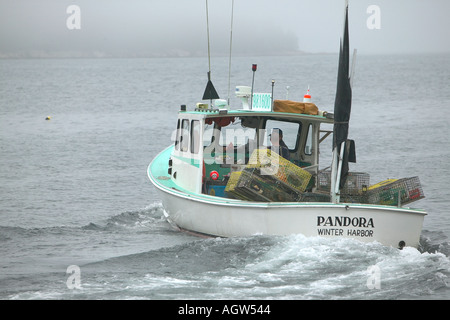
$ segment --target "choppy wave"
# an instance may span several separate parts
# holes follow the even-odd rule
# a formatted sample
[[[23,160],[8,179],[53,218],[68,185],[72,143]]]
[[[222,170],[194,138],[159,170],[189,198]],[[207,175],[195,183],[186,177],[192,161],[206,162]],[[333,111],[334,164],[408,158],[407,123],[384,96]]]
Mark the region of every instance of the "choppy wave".
[[[155,202],[144,208],[132,211],[127,211],[111,217],[105,221],[97,222],[92,222],[82,227],[82,229],[87,230],[109,231],[130,230],[150,230],[155,231],[160,230],[166,232],[169,226],[164,218],[162,206],[160,202]]]
[[[0,242],[3,241],[14,240],[15,237],[32,237],[44,235],[64,235],[83,230],[92,231],[116,231],[129,229],[164,230],[171,229],[163,216],[161,203],[155,202],[144,208],[131,211],[127,211],[110,217],[103,221],[91,222],[83,226],[65,226],[67,225],[44,227],[34,227],[30,228],[11,226],[0,226]]]
[[[28,228],[0,226],[0,243],[12,248],[19,237],[22,246],[12,260],[22,261],[37,245],[39,253],[49,256],[50,262],[63,260],[62,267],[70,264],[70,256],[77,257],[80,262],[82,288],[77,290],[69,290],[64,282],[67,277],[62,269],[57,273],[48,268],[34,275],[18,275],[0,279],[0,283],[11,289],[0,294],[9,299],[103,299],[348,299],[422,299],[438,291],[448,291],[450,286],[450,274],[449,243],[441,240],[448,238],[424,230],[419,250],[412,248],[400,250],[375,243],[363,243],[350,239],[330,239],[297,235],[283,237],[257,236],[238,238],[199,238],[176,231],[165,221],[161,204],[156,202],[144,208],[132,211],[127,211],[98,222],[91,222],[83,226],[60,226],[41,228]],[[77,255],[78,248],[88,255],[89,260]],[[36,287],[28,285],[38,276],[40,284]],[[59,251],[73,251],[62,259]],[[157,234],[161,236],[156,245],[152,244]],[[131,246],[136,253],[129,254]]]
[[[450,262],[449,257],[439,252],[421,252],[413,248],[398,249],[387,247],[377,243],[363,243],[350,239],[334,240],[322,238],[307,238],[300,235],[283,237],[256,236],[247,238],[209,239],[197,239],[184,243],[134,254],[109,258],[81,266],[81,290],[73,290],[49,288],[32,293],[28,292],[16,294],[11,298],[35,298],[120,299],[406,299],[423,298],[439,290],[449,290]]]
[[[419,246],[419,252],[426,252],[433,253],[438,252],[450,257],[450,243],[446,234],[440,231],[436,231],[432,232],[425,229],[422,232],[420,241]]]

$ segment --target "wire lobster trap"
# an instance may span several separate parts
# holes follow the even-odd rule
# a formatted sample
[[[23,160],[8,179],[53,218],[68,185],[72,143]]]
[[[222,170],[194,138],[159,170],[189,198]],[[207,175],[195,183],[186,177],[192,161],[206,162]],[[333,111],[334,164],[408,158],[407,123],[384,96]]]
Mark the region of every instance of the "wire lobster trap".
[[[340,192],[341,196],[344,195],[354,196],[363,195],[368,189],[370,185],[370,176],[368,173],[358,172],[348,172],[348,174],[344,186]],[[330,191],[331,185],[331,171],[323,171],[318,173],[317,189],[323,191]]]
[[[298,202],[301,196],[301,192],[282,181],[278,179],[273,175],[266,175],[261,173],[261,168],[245,168],[244,170],[238,173],[233,173],[229,180],[225,191],[231,196],[238,199],[251,201],[270,202]]]
[[[409,177],[411,178],[389,179],[381,182],[369,187],[367,191],[367,203],[372,204],[399,206],[419,200],[425,197],[420,181],[418,177]]]
[[[247,168],[260,168],[261,175],[273,175],[274,178],[285,183],[291,187],[303,193],[308,187],[311,181],[312,175],[307,171],[294,164],[268,149],[257,149],[253,151],[248,163]]]

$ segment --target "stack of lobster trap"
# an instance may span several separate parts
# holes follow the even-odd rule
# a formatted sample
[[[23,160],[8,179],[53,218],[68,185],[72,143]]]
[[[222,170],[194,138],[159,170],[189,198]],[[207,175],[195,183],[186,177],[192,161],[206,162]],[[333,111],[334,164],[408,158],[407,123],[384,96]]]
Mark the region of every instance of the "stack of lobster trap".
[[[225,191],[229,196],[243,200],[258,201],[293,202],[301,201],[303,194],[310,186],[312,175],[307,171],[299,167],[287,160],[267,149],[258,149],[253,152],[249,160],[248,164],[244,170],[232,173],[225,189]]]
[[[346,203],[353,203],[374,204],[396,206],[401,206],[423,198],[425,197],[420,181],[418,177],[413,177],[397,179],[388,179],[370,186],[370,177],[368,173],[354,172],[349,172],[344,187],[340,191],[341,202]],[[318,174],[318,189],[324,192],[329,192],[330,188],[331,174],[330,170]]]
[[[287,160],[265,149],[254,150],[245,169],[231,173],[225,189],[229,197],[250,201],[275,202],[330,202],[331,171],[322,171],[315,177],[310,173]],[[356,203],[400,206],[424,198],[423,191],[418,177],[386,180],[371,186],[369,173],[355,172],[349,172],[344,185],[340,192],[340,203]]]

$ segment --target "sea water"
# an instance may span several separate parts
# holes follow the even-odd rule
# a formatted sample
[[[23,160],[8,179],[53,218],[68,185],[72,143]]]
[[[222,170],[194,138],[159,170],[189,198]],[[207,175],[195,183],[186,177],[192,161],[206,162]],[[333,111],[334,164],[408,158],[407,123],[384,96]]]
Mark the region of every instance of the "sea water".
[[[0,61],[0,299],[337,299],[450,299],[450,218],[449,213],[450,105],[450,55],[359,55],[353,85],[353,100],[349,138],[356,140],[357,161],[349,170],[369,173],[373,184],[388,178],[419,176],[426,198],[410,205],[427,210],[419,248],[396,249],[376,243],[363,243],[349,239],[336,240],[298,235],[279,237],[258,235],[239,238],[199,238],[176,230],[164,219],[161,201],[146,175],[147,165],[160,151],[171,143],[179,105],[186,104],[190,110],[200,101],[207,81],[207,58],[107,59],[5,59]],[[228,58],[212,58],[212,80],[222,100],[229,98],[234,108],[240,108],[240,101],[234,97],[234,86],[252,84],[251,64],[258,63],[258,70],[255,75],[255,92],[271,92],[274,79],[274,98],[301,101],[308,88],[320,110],[333,112],[338,56],[332,54],[274,57],[237,57],[233,59],[230,90],[228,86]],[[329,165],[331,146],[323,143],[321,168]]]

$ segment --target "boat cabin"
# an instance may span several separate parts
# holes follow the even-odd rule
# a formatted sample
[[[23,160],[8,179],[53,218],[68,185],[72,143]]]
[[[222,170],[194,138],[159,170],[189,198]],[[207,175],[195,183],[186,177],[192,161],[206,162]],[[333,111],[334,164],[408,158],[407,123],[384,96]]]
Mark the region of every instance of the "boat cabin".
[[[169,173],[174,183],[185,191],[197,194],[201,193],[221,197],[234,197],[225,190],[234,172],[241,172],[250,166],[255,150],[272,150],[273,154],[281,157],[283,162],[306,171],[313,177],[317,177],[319,170],[319,147],[321,142],[332,133],[332,126],[325,130],[320,129],[322,124],[333,124],[332,115],[317,110],[307,114],[281,108],[280,110],[289,112],[269,111],[214,109],[197,108],[193,111],[187,111],[183,105],[178,114],[177,127],[174,146],[169,163]],[[312,178],[307,190],[315,191],[316,186]]]

